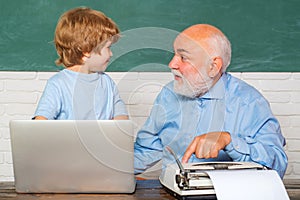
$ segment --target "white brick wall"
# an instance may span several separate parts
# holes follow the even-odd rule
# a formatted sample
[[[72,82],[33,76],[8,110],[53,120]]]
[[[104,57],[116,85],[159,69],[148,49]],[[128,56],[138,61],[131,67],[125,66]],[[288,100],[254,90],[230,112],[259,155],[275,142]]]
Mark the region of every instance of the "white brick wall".
[[[270,102],[273,111],[279,120],[282,127],[283,133],[287,141],[287,145],[285,148],[289,158],[289,162],[288,169],[284,178],[293,179],[300,179],[300,73],[231,73],[235,76],[244,80],[258,89]],[[39,99],[48,78],[55,74],[54,72],[0,72],[0,181],[9,181],[13,180],[13,167],[8,124],[11,119],[30,119],[34,112]],[[172,79],[171,73],[147,72],[142,73],[134,72],[127,73],[118,72],[114,73],[107,73],[113,78],[117,84],[121,95],[127,106],[131,117],[136,125],[136,130],[144,123],[152,107],[153,102],[161,88],[164,85]]]

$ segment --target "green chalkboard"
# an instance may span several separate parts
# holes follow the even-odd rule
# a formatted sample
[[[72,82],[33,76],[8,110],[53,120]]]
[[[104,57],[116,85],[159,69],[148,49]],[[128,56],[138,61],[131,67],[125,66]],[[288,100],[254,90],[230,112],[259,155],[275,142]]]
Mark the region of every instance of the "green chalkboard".
[[[59,16],[65,11],[78,6],[87,6],[101,11],[114,20],[119,26],[122,32],[122,39],[113,46],[113,57],[107,71],[169,71],[168,63],[172,57],[172,43],[178,32],[193,24],[206,23],[217,26],[227,35],[231,42],[233,51],[232,61],[228,71],[235,72],[300,72],[300,0],[294,0],[71,0],[67,1],[61,0],[1,0],[0,13],[1,20],[0,25],[1,29],[0,36],[0,71],[57,71],[63,68],[55,66],[56,52],[52,41],[55,27]]]

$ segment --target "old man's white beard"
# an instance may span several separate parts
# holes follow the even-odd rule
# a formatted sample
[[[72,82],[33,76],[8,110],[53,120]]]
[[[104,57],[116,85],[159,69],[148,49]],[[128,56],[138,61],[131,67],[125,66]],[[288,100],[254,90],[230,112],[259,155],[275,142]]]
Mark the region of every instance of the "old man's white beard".
[[[176,70],[172,70],[172,73],[177,76],[181,77],[183,82],[181,83],[177,82],[179,81],[174,80],[174,90],[176,93],[190,98],[194,98],[199,97],[205,94],[212,86],[213,82],[213,78],[210,77],[205,75],[201,75],[201,80],[197,80],[189,81],[178,71]]]

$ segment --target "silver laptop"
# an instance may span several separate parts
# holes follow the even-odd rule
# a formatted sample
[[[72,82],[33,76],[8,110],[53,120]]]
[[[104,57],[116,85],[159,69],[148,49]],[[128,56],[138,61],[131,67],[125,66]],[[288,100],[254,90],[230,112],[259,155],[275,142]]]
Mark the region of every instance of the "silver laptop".
[[[101,120],[97,121],[87,120],[12,120],[10,123],[10,129],[15,183],[16,191],[20,193],[134,193],[136,184],[134,173],[134,162],[133,150],[134,134],[132,121],[128,120]]]

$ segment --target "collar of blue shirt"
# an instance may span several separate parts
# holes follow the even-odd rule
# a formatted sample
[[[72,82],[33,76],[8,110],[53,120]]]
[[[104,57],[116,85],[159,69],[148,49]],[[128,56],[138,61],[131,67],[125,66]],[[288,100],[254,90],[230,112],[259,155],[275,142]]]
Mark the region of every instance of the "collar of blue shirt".
[[[202,96],[198,98],[202,99],[223,99],[225,95],[225,91],[227,76],[228,76],[227,73],[223,73],[223,74],[216,84],[206,93]]]

